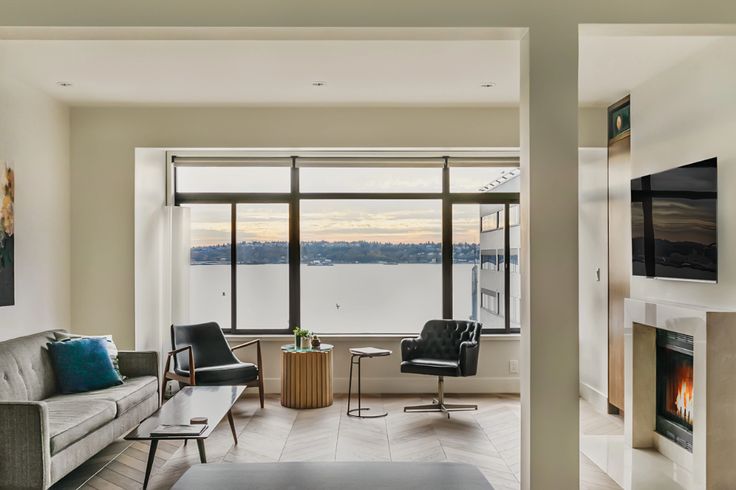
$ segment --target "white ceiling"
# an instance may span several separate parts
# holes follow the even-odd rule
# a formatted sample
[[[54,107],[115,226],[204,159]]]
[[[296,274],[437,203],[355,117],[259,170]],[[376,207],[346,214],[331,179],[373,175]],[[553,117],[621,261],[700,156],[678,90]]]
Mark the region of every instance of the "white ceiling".
[[[72,105],[210,105],[315,106],[338,105],[364,106],[379,105],[449,106],[515,106],[519,99],[519,42],[511,40],[426,40],[422,41],[330,40],[13,40],[0,42],[6,71]],[[608,105],[648,78],[707,46],[715,37],[585,37],[581,40],[579,97],[582,105]],[[313,81],[326,81],[325,87],[312,87]],[[494,82],[493,88],[481,88],[484,82]],[[65,88],[57,85],[61,80],[73,85]]]
[[[72,104],[186,104],[195,105],[226,104],[259,105],[491,105],[513,104],[519,95],[519,43],[514,41],[123,41],[10,41],[9,53],[17,75]],[[54,85],[61,80],[72,82],[74,86],[64,89]],[[485,81],[494,81],[495,87],[487,89],[480,87]],[[325,87],[312,87],[312,81],[326,81]]]
[[[586,105],[609,105],[630,93],[634,88],[657,74],[700,51],[719,38],[711,36],[616,36],[612,37],[581,37],[579,60],[579,100]]]

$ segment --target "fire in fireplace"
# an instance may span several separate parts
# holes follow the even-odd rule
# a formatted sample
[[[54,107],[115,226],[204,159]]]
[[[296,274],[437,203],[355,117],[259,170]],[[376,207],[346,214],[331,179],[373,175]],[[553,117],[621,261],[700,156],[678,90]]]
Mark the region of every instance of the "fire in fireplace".
[[[664,330],[657,330],[657,411],[656,428],[657,432],[670,439],[692,452],[693,404],[693,337],[686,335]]]

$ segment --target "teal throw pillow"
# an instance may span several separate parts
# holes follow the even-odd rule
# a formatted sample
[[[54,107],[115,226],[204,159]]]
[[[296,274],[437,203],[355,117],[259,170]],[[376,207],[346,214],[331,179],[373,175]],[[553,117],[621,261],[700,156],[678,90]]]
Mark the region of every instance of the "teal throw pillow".
[[[52,342],[48,344],[49,351],[55,372],[59,390],[62,394],[66,394],[90,391],[122,384],[122,379],[115,369],[109,355],[105,339],[99,338],[82,338],[56,342]]]
[[[89,338],[101,338],[106,340],[106,346],[114,367],[117,372],[124,381],[127,378],[121,372],[119,368],[118,349],[113,339],[112,335],[100,335],[96,336],[73,334],[67,332],[55,331],[54,334],[57,341],[65,341],[70,339]]]

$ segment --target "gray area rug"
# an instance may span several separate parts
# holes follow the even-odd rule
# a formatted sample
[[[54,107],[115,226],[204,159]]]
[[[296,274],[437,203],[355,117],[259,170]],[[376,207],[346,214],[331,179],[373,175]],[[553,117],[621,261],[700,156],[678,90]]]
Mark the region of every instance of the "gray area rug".
[[[360,490],[366,489],[377,490],[399,489],[404,490],[490,490],[494,489],[475,466],[457,463],[371,462],[289,462],[285,463],[202,464],[191,467],[172,488],[179,490],[200,490],[204,489],[233,490]]]

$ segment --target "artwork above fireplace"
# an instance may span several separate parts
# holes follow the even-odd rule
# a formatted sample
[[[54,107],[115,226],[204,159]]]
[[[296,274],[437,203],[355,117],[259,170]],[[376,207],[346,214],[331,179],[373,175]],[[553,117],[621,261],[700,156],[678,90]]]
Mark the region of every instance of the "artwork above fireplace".
[[[691,452],[693,447],[693,423],[694,417],[693,410],[694,406],[693,399],[694,384],[693,369],[693,336],[666,330],[657,329],[657,348],[656,353],[657,359],[656,386],[657,392],[656,415],[656,431]]]

